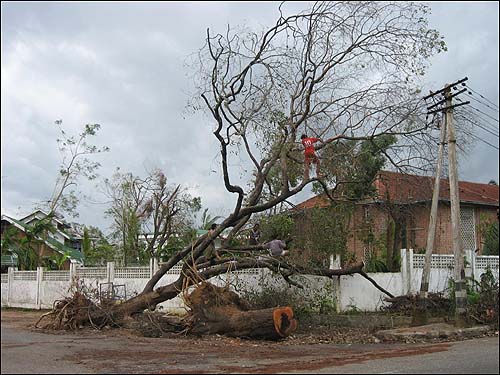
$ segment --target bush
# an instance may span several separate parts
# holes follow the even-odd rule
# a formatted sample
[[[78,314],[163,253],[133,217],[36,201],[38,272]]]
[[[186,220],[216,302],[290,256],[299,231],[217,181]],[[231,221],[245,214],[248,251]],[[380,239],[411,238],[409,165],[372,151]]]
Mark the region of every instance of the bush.
[[[252,309],[262,309],[283,306],[290,306],[293,310],[295,316],[299,319],[309,317],[314,314],[331,314],[336,312],[336,303],[332,286],[328,285],[320,291],[314,292],[305,297],[299,288],[287,284],[279,280],[275,276],[269,275],[264,277],[260,280],[258,290],[246,288],[240,288],[239,293],[241,297],[247,301]],[[306,284],[308,282],[300,281],[306,290],[310,291]]]

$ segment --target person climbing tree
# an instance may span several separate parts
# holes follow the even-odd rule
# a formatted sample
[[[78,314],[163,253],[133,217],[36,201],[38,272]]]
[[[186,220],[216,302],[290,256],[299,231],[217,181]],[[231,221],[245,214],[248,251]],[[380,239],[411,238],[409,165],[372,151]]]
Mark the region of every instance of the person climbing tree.
[[[258,223],[256,223],[252,229],[249,235],[249,245],[256,245],[259,243],[261,234],[259,227],[260,227]]]
[[[273,256],[283,256],[288,254],[289,252],[287,248],[286,242],[278,239],[275,239],[265,244],[266,248],[270,250],[270,255]]]
[[[315,164],[316,174],[317,177],[320,177],[320,162],[315,152],[314,143],[323,141],[320,138],[308,137],[304,134],[301,135],[301,141],[304,147],[304,179],[307,180],[309,179],[309,172],[310,164],[313,163]]]
[[[221,257],[218,252],[215,246],[214,241],[212,241],[206,249],[205,252],[205,256],[208,262],[209,260],[212,265],[215,259],[220,260],[221,260]],[[208,236],[212,236],[215,231],[217,224],[213,223],[215,224],[212,224],[208,232]]]

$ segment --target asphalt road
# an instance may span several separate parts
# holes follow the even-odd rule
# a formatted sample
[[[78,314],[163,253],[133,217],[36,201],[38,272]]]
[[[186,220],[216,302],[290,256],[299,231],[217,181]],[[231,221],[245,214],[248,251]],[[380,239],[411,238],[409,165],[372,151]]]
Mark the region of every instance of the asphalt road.
[[[115,333],[51,334],[36,332],[2,321],[1,332],[1,374],[18,373],[28,374],[41,373],[252,373],[420,373],[468,373],[476,374],[499,373],[498,336],[445,343],[407,344],[367,344],[363,345],[295,344],[259,342],[225,338],[147,338]]]
[[[455,342],[451,343],[450,347],[447,351],[404,357],[396,357],[385,359],[377,359],[357,364],[352,364],[339,367],[327,367],[317,371],[317,373],[342,374],[499,374],[499,342],[498,337],[492,337]]]

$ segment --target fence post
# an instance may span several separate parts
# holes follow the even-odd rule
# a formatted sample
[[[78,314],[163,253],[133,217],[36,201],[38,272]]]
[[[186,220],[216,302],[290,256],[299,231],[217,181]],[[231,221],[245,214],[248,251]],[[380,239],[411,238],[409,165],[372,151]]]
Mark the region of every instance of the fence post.
[[[465,273],[465,277],[470,277],[475,278],[474,271],[475,265],[474,267],[475,259],[475,254],[474,250],[469,249],[464,251],[465,253],[465,265],[464,269]]]
[[[413,249],[401,249],[401,268],[403,287],[403,291],[405,295],[411,294],[411,278],[413,266]]]
[[[408,277],[407,282],[408,294],[412,294],[412,277],[414,269],[414,262],[413,255],[414,257],[413,249],[408,249],[409,256],[407,258],[408,263],[407,266],[408,272],[407,270],[407,275]]]
[[[154,259],[155,258],[151,257],[149,262],[150,278],[151,279],[153,277],[154,273]]]
[[[8,290],[7,301],[7,305],[9,308],[12,300],[11,295],[12,289],[13,291],[14,274],[15,268],[13,267],[8,267]]]
[[[406,249],[400,249],[400,255],[401,261],[400,266],[400,270],[402,278],[402,293],[400,293],[404,295],[407,294],[407,266],[406,268],[407,260],[407,254]]]
[[[37,283],[36,302],[36,307],[37,309],[41,309],[41,301],[42,285],[44,268],[42,267],[37,267],[37,279],[36,277]]]
[[[76,277],[77,276],[76,271],[76,263],[70,262],[69,276],[70,280],[70,286],[73,282],[73,281]]]
[[[340,269],[341,267],[341,258],[339,254],[336,254],[334,259],[334,255],[330,255],[330,269]]]
[[[341,299],[341,288],[340,284],[341,276],[337,276],[336,278],[332,278],[334,289],[334,295],[336,303],[336,310],[337,314],[342,312]],[[330,255],[330,269],[340,269],[341,267],[341,258],[339,254],[336,254],[334,259],[334,255]]]
[[[157,273],[159,269],[159,265],[158,258],[155,257],[153,263],[153,275]]]
[[[115,262],[107,262],[107,270],[106,268],[107,274],[107,281],[108,283],[112,283],[114,282],[115,274]]]

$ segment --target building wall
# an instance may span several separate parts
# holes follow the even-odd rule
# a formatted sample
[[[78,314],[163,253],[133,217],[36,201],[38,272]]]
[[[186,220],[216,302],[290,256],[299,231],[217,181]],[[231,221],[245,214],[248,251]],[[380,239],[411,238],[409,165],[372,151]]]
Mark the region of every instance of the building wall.
[[[349,223],[349,232],[347,244],[348,251],[354,254],[359,261],[363,259],[365,251],[370,249],[363,240],[368,232],[367,228],[371,225],[375,240],[381,241],[385,240],[390,220],[388,212],[382,206],[371,204],[356,207]],[[414,249],[416,253],[424,253],[427,245],[427,239],[430,216],[430,203],[414,205],[407,212],[407,243],[400,246]],[[450,205],[440,201],[438,208],[435,243],[433,253],[438,254],[452,254],[453,250]],[[479,249],[478,254],[482,254],[484,247],[481,228],[484,227],[484,223],[491,223],[497,220],[497,212],[495,207],[475,206],[463,204],[460,209],[471,209],[474,213],[474,224],[475,250]]]

